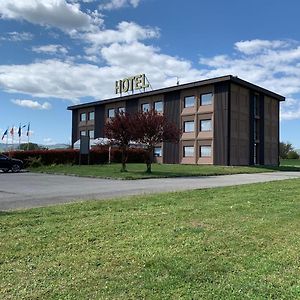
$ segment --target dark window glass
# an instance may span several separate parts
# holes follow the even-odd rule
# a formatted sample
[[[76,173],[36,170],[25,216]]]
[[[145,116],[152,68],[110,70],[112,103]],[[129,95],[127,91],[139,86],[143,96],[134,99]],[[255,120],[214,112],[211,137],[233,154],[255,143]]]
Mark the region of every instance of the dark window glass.
[[[202,106],[207,105],[211,105],[212,103],[212,99],[213,95],[212,93],[208,93],[206,94],[202,94],[200,97],[200,105]]]
[[[82,122],[86,121],[86,113],[81,113],[80,116],[80,121]]]
[[[154,110],[156,110],[158,112],[163,112],[163,102],[161,101],[156,101],[158,102],[154,102]]]
[[[141,107],[143,112],[146,112],[150,110],[150,104],[148,103],[144,103],[144,105],[143,103]]]
[[[200,120],[200,131],[211,131],[212,129],[212,123],[211,119],[207,119],[209,120]]]
[[[194,107],[195,103],[195,97],[193,96],[187,96],[189,97],[185,97],[184,100],[184,108],[193,107]]]
[[[89,134],[90,139],[94,139],[94,130],[89,130],[88,132],[88,136]]]
[[[108,109],[108,118],[112,118],[115,117],[115,109]]]
[[[184,124],[184,132],[193,132],[194,130],[194,121],[185,121]]]
[[[194,147],[192,146],[184,146],[183,149],[183,157],[193,157],[194,155]]]
[[[93,112],[89,112],[89,120],[94,120],[95,117],[95,113]]]
[[[154,150],[154,156],[157,157],[161,157],[162,155],[162,148],[160,147],[155,147]]]
[[[211,146],[200,146],[200,157],[211,157]]]

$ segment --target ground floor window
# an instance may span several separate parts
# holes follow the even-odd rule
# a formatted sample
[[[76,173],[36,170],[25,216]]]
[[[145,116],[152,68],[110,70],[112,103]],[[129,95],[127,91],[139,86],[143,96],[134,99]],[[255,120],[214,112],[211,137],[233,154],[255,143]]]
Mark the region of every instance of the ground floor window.
[[[115,116],[115,109],[108,109],[108,118],[114,118]]]
[[[183,149],[183,157],[193,157],[194,155],[194,147],[192,146],[184,146]]]
[[[84,130],[80,131],[80,136],[86,136],[86,132],[87,131]]]
[[[204,145],[200,146],[200,157],[211,157],[211,146],[209,145]]]
[[[162,157],[162,147],[155,147],[154,150],[154,156],[157,157]]]
[[[94,139],[94,130],[89,130],[88,132],[88,136],[89,134],[90,139]]]

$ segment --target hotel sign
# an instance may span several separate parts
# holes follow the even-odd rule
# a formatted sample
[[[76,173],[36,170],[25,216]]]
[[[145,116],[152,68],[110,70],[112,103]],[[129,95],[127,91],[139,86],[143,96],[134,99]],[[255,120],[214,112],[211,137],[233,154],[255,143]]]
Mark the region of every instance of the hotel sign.
[[[131,77],[125,78],[126,79],[116,81],[115,86],[115,90],[116,94],[120,94],[136,90],[144,89],[149,87],[149,83],[147,81],[146,75],[144,74],[140,74]]]

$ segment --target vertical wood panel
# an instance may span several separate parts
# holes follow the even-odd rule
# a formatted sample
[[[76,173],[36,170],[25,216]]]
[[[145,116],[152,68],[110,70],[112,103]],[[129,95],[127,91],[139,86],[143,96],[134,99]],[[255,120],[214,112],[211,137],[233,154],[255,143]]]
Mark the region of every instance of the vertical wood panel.
[[[229,145],[228,141],[229,137],[228,135],[229,129],[228,125],[229,125],[228,119],[229,99],[228,100],[229,92],[229,82],[224,84],[215,84],[214,105],[214,145],[213,150],[214,164],[219,165],[228,165],[229,163],[228,159],[229,153],[228,149]]]
[[[77,109],[72,111],[72,148],[74,144],[77,140],[78,132],[78,111]]]
[[[178,92],[172,92],[164,95],[164,114],[169,121],[175,123],[175,124],[179,129],[180,127],[180,93]],[[164,143],[163,146],[163,162],[165,163],[174,164],[179,163],[179,143]]]
[[[105,105],[99,105],[95,107],[95,138],[104,137],[104,131],[105,113]]]

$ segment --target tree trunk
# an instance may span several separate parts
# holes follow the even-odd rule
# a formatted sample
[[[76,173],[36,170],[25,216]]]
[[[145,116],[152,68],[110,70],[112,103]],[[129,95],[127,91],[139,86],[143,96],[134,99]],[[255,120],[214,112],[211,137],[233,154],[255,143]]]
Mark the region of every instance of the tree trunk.
[[[150,147],[147,152],[149,153],[147,153],[146,166],[147,166],[146,173],[152,173],[152,168],[153,152],[153,147]]]
[[[127,158],[127,151],[126,147],[123,147],[122,150],[122,163],[121,172],[127,172],[126,166]]]

